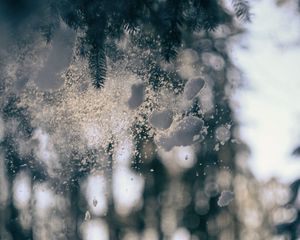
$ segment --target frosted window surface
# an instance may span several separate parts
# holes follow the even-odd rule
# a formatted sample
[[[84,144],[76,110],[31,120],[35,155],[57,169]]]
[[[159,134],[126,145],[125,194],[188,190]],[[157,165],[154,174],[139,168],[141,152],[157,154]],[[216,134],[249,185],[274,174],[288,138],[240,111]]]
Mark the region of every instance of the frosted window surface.
[[[174,240],[229,239],[294,239],[298,235],[299,179],[292,184],[273,178],[262,180],[256,177],[261,165],[298,178],[299,169],[296,161],[283,166],[285,159],[297,160],[299,151],[296,122],[289,117],[297,115],[298,80],[296,68],[300,20],[296,0],[258,1],[234,0],[230,1],[168,0],[152,0],[107,1],[73,0],[43,1],[5,0],[0,3],[0,239],[22,239],[46,240],[50,239],[145,240],[168,239]],[[281,151],[293,138],[295,145],[289,150]],[[294,134],[291,138],[285,133],[291,128]],[[286,69],[285,73],[277,73],[278,69]]]

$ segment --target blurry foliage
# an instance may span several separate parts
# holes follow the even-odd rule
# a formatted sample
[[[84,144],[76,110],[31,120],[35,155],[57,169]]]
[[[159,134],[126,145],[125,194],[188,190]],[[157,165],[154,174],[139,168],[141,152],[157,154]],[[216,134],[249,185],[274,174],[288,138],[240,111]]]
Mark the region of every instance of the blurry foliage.
[[[120,0],[116,1],[98,0],[64,0],[58,1],[48,0],[36,2],[32,1],[17,0],[11,1],[6,0],[0,5],[5,20],[10,20],[11,24],[17,29],[21,26],[25,26],[40,32],[44,36],[46,41],[50,42],[55,30],[59,25],[60,18],[71,28],[84,34],[79,45],[80,51],[88,60],[93,83],[96,88],[102,87],[104,83],[106,72],[106,64],[107,46],[111,44],[110,41],[122,38],[126,32],[133,36],[138,33],[140,38],[150,37],[154,39],[161,55],[166,61],[170,61],[176,57],[177,51],[183,42],[183,32],[206,31],[211,31],[221,24],[225,24],[231,22],[231,17],[216,0],[167,0],[163,1],[155,0]],[[234,0],[233,4],[236,15],[241,19],[250,20],[249,6],[246,0]]]

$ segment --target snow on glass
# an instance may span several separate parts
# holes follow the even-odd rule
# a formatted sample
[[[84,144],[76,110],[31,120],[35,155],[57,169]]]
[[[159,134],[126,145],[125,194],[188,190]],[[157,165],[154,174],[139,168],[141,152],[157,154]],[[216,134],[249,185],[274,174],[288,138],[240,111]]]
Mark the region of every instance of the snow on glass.
[[[199,76],[190,77],[186,83],[182,94],[178,94],[167,86],[163,86],[159,91],[155,91],[136,75],[126,69],[126,65],[132,64],[129,59],[126,64],[109,62],[106,81],[103,89],[99,91],[92,86],[89,75],[87,64],[83,59],[78,58],[74,60],[67,69],[60,76],[64,83],[58,90],[42,91],[34,82],[29,82],[21,93],[21,101],[20,105],[25,106],[30,110],[33,117],[33,125],[38,129],[35,134],[35,138],[39,141],[39,148],[46,150],[45,142],[48,133],[55,140],[54,147],[59,153],[68,153],[74,149],[83,151],[90,148],[104,148],[111,143],[118,144],[120,139],[129,138],[133,139],[136,134],[132,128],[136,122],[140,122],[148,128],[157,145],[168,151],[177,146],[188,146],[203,139],[205,127],[203,121],[198,117],[190,115],[185,116],[185,112],[189,109],[194,98],[198,96],[205,85],[205,80]],[[50,157],[50,152],[41,157],[44,161]],[[39,72],[47,71],[46,65]],[[37,150],[37,156],[41,154]]]
[[[133,209],[139,208],[142,204],[142,196],[145,185],[145,178],[131,169],[132,159],[140,154],[135,145],[135,138],[141,134],[140,129],[133,127],[137,124],[142,125],[150,132],[148,138],[153,139],[163,163],[176,174],[193,167],[197,162],[196,149],[194,145],[202,141],[207,133],[207,129],[203,120],[196,114],[188,112],[197,97],[201,98],[206,101],[201,93],[211,94],[205,76],[194,65],[200,58],[195,50],[187,49],[181,50],[176,61],[178,73],[185,81],[181,89],[173,89],[168,85],[162,85],[159,90],[154,90],[149,83],[133,72],[127,69],[138,67],[132,57],[116,63],[107,58],[108,66],[106,79],[103,89],[96,89],[92,86],[87,62],[76,56],[70,61],[64,58],[61,64],[53,63],[53,54],[69,56],[73,54],[69,48],[63,49],[54,38],[51,52],[46,61],[41,60],[43,53],[35,59],[33,77],[25,84],[19,84],[17,90],[21,100],[18,106],[27,108],[32,118],[32,124],[35,130],[31,140],[33,152],[49,177],[55,179],[63,178],[61,170],[66,166],[72,168],[66,162],[74,151],[82,155],[90,150],[97,150],[102,153],[96,156],[96,161],[101,162],[101,166],[92,168],[91,173],[80,185],[87,207],[82,225],[80,229],[84,239],[96,239],[97,235],[109,240],[107,224],[100,219],[105,216],[108,209],[108,184],[112,183],[112,190],[111,194],[114,201],[116,212],[121,216],[128,216]],[[30,190],[31,184],[27,175],[23,173],[15,179],[13,196],[16,207],[26,208],[31,195],[36,199],[36,210],[38,218],[45,215],[54,206],[49,199],[57,199],[67,205],[46,183],[40,184],[35,184],[33,194]],[[220,126],[215,133],[216,137],[223,145],[230,137],[230,131],[228,126]],[[110,146],[113,161],[111,170],[112,178],[107,178],[108,174],[102,169],[110,160],[108,155],[103,154]],[[227,206],[232,199],[231,192],[223,192],[218,202],[219,206]],[[178,230],[173,234],[172,239],[189,239],[189,232],[183,228]],[[15,70],[13,64],[7,67],[7,76],[15,77]],[[73,34],[60,32],[57,41],[63,38],[74,38]],[[0,115],[0,140],[4,134],[4,128]],[[91,163],[90,159],[84,158],[81,162],[82,168],[87,164]],[[60,72],[55,77],[49,76],[48,72]],[[152,167],[149,174],[156,174]],[[59,80],[54,82],[48,81],[55,78]],[[43,52],[43,45],[37,51]],[[220,69],[224,64],[219,60]],[[146,51],[143,57],[148,58]]]

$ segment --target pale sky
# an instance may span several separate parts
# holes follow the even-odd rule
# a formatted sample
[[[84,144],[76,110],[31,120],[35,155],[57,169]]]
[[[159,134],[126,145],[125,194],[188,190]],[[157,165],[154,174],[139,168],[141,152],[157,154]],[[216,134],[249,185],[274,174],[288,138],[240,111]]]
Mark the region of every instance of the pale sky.
[[[253,22],[246,25],[247,33],[239,40],[233,45],[232,54],[233,61],[243,72],[247,87],[238,91],[235,98],[239,102],[240,108],[238,112],[241,125],[241,132],[242,138],[249,146],[251,150],[251,156],[249,160],[249,165],[256,177],[260,179],[266,180],[272,177],[276,177],[285,182],[293,180],[300,177],[300,156],[298,158],[291,156],[292,151],[300,144],[300,14],[297,10],[296,1],[292,1],[279,7],[275,5],[276,1],[272,0],[256,1],[251,1],[252,6]]]

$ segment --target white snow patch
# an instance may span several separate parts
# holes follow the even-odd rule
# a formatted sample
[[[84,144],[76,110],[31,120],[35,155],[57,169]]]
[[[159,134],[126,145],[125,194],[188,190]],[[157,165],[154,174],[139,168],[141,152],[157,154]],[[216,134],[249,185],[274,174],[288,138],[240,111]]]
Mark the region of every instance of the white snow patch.
[[[248,161],[251,169],[256,177],[265,181],[273,177],[285,182],[289,182],[299,178],[300,165],[298,160],[291,156],[292,151],[299,142],[299,135],[300,93],[299,95],[300,83],[299,79],[300,71],[299,65],[300,57],[300,48],[299,46],[300,34],[299,28],[300,24],[300,17],[297,7],[297,1],[287,1],[279,7],[274,0],[266,0],[264,1],[254,1],[251,10],[254,15],[252,23],[248,25],[246,31],[242,38],[237,38],[232,45],[231,58],[238,67],[243,71],[243,75],[248,79],[247,88],[240,89],[235,97],[235,101],[242,106],[237,112],[239,115],[239,120],[242,124],[240,131],[242,140],[246,142],[251,149],[251,155]],[[272,17],[266,14],[266,11],[270,13]]]
[[[20,172],[16,177],[14,180],[13,185],[13,201],[15,206],[19,209],[23,209],[28,207],[31,199],[31,180],[29,176],[24,172]]]

